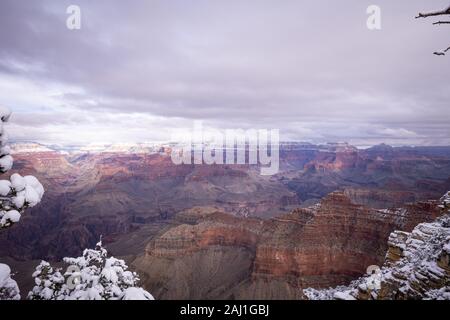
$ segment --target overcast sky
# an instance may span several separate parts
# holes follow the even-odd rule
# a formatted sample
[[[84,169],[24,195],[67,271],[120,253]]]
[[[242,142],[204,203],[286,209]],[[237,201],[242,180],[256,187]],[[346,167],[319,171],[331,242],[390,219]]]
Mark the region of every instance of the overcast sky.
[[[393,144],[450,145],[450,56],[438,57],[431,52],[450,46],[450,27],[431,25],[436,19],[413,19],[418,12],[445,8],[450,0],[327,0],[241,0],[79,1],[44,1],[0,0],[0,104],[15,112],[8,129],[12,140],[30,140],[45,143],[138,142],[168,139],[174,129],[192,127],[194,120],[204,120],[204,125],[216,128],[279,128],[283,139],[317,142],[346,141],[358,145],[370,145],[382,142]],[[366,8],[372,4],[380,5],[382,12],[382,31],[369,31],[366,26]],[[81,7],[81,30],[68,30],[66,9],[71,3]]]

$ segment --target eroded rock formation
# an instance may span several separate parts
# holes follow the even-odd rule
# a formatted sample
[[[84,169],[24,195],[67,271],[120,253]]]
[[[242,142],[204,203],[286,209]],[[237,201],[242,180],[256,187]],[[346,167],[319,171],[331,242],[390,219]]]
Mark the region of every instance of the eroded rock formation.
[[[117,256],[124,256],[130,262],[145,252],[158,263],[148,267],[148,273],[155,267],[163,280],[170,269],[176,276],[160,282],[162,288],[175,286],[174,281],[184,284],[170,297],[234,297],[301,298],[301,288],[308,286],[324,286],[344,283],[362,274],[366,263],[382,263],[389,232],[395,229],[410,231],[419,222],[428,221],[435,213],[433,203],[424,202],[408,207],[403,203],[436,198],[450,187],[450,149],[445,147],[415,148],[394,148],[382,145],[362,151],[346,144],[314,145],[293,143],[281,145],[280,154],[280,174],[270,177],[260,177],[258,168],[244,166],[174,166],[165,147],[127,146],[110,146],[103,150],[83,149],[59,149],[32,144],[15,147],[15,170],[38,177],[46,189],[44,202],[24,217],[20,224],[1,234],[0,256],[18,261],[17,270],[33,259],[59,260],[66,255],[78,255],[84,248],[94,246],[101,233],[109,249]],[[28,277],[29,272],[24,269],[15,278]],[[310,207],[331,193],[319,206]],[[148,286],[156,286],[150,276]],[[371,208],[405,208],[377,210]],[[334,192],[343,189],[345,194]],[[199,282],[205,284],[201,291]],[[194,281],[192,288],[186,286]]]
[[[268,220],[235,217],[210,208],[204,211],[200,208],[182,213],[177,216],[181,224],[174,227],[152,240],[146,247],[145,254],[137,258],[133,264],[144,277],[144,283],[159,299],[193,299],[210,298],[295,299],[302,298],[302,288],[313,287],[327,287],[345,283],[363,274],[368,265],[381,264],[387,248],[388,235],[396,228],[410,229],[421,221],[431,221],[438,216],[437,202],[420,203],[395,210],[376,210],[352,203],[344,193],[336,192],[329,195],[319,204],[307,209],[297,209],[288,214]]]
[[[450,191],[441,200],[440,209],[445,213],[435,221],[417,225],[411,232],[395,231],[390,234],[388,241],[388,249],[383,267],[373,274],[357,279],[349,285],[326,290],[320,290],[308,289],[304,291],[310,299],[327,299],[366,300],[370,299],[389,300],[424,299],[441,299],[450,300]]]

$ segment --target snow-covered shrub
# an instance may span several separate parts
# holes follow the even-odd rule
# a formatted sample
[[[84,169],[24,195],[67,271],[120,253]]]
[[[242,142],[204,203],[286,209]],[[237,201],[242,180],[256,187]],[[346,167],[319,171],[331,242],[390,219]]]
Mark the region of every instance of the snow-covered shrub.
[[[15,173],[10,177],[10,181],[6,180],[0,180],[0,228],[6,228],[19,221],[21,216],[25,209],[37,205],[41,200],[44,193],[44,188],[34,176],[28,176],[22,177],[19,173]]]
[[[20,292],[16,282],[11,277],[11,271],[8,265],[0,263],[0,300],[19,300],[20,298]]]
[[[23,177],[16,173],[11,176],[9,180],[0,180],[0,229],[8,227],[20,220],[22,214],[26,208],[35,206],[40,202],[44,193],[44,189],[40,182],[33,176],[27,176]],[[10,148],[6,144],[8,140],[8,136],[4,126],[9,119],[11,114],[10,110],[0,106],[0,173],[4,173],[11,169],[13,164],[13,159],[10,153]],[[11,269],[5,264],[0,264],[0,300],[7,299],[20,299],[19,289],[16,282],[11,277]]]
[[[11,115],[11,111],[4,107],[0,107],[0,172],[3,173],[11,169],[12,168],[13,160],[12,156],[10,154],[10,148],[6,144],[8,140],[8,134],[4,128],[4,124],[8,122]]]
[[[25,209],[37,205],[41,200],[44,193],[44,189],[40,182],[33,176],[28,175],[23,177],[20,174],[16,173],[11,176],[9,180],[0,180],[0,228],[6,228],[19,221],[21,216]],[[12,168],[13,163],[13,159],[10,153],[10,148],[6,145],[8,138],[7,133],[4,128],[4,124],[9,120],[11,113],[8,109],[0,107],[0,172],[4,173]]]
[[[101,241],[97,244],[95,249],[86,249],[81,257],[73,258],[63,258],[67,266],[66,272],[62,273],[62,269],[53,269],[48,262],[43,261],[37,267],[33,275],[36,285],[28,295],[28,299],[39,300],[153,300],[152,295],[138,286],[139,278],[137,274],[128,270],[128,267],[123,260],[117,259],[113,257],[108,257],[107,251],[102,245]]]

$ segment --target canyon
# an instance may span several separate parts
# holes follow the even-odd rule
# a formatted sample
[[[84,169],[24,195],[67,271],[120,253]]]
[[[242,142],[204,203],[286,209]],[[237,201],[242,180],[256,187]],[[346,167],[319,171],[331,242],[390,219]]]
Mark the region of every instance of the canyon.
[[[303,297],[300,289],[311,287],[321,288],[346,283],[365,272],[367,266],[381,264],[387,248],[387,239],[392,230],[397,229],[409,231],[418,223],[435,219],[439,213],[436,202],[421,202],[401,209],[391,210],[370,209],[361,205],[353,204],[343,192],[333,192],[318,204],[308,209],[297,209],[287,214],[266,220],[255,218],[242,219],[216,210],[197,208],[180,213],[175,220],[180,223],[149,242],[144,252],[133,261],[133,265],[143,277],[143,284],[162,299],[176,299],[180,298],[201,299],[205,297],[213,299],[299,299]]]
[[[0,259],[7,260],[12,269],[17,269],[17,280],[26,290],[32,269],[40,259],[58,261],[65,256],[78,256],[83,249],[94,246],[101,234],[107,247],[113,255],[122,257],[140,273],[144,287],[159,299],[242,299],[249,298],[304,299],[303,289],[309,287],[323,288],[347,283],[363,274],[368,265],[382,265],[390,233],[395,230],[411,231],[417,224],[434,220],[439,214],[436,201],[450,186],[450,147],[393,147],[381,145],[361,150],[347,144],[314,145],[306,143],[283,143],[280,148],[280,172],[273,176],[260,176],[258,167],[250,165],[174,165],[170,158],[170,145],[144,145],[110,146],[91,149],[44,146],[31,143],[13,145],[15,162],[10,174],[19,171],[23,174],[34,174],[47,189],[42,203],[25,214],[21,222],[0,235]]]

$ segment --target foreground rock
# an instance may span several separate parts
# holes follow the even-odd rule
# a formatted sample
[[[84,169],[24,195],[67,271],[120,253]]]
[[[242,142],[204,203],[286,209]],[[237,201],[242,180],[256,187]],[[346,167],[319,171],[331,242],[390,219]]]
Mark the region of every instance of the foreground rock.
[[[324,290],[306,289],[305,293],[309,299],[365,300],[370,299],[388,300],[397,299],[427,299],[450,300],[450,191],[441,200],[440,208],[446,213],[432,223],[422,223],[415,227],[411,233],[400,231],[394,231],[389,237],[388,244],[389,248],[387,252],[385,262],[381,270],[372,269],[374,273],[354,281],[348,286],[343,286],[332,289]]]

